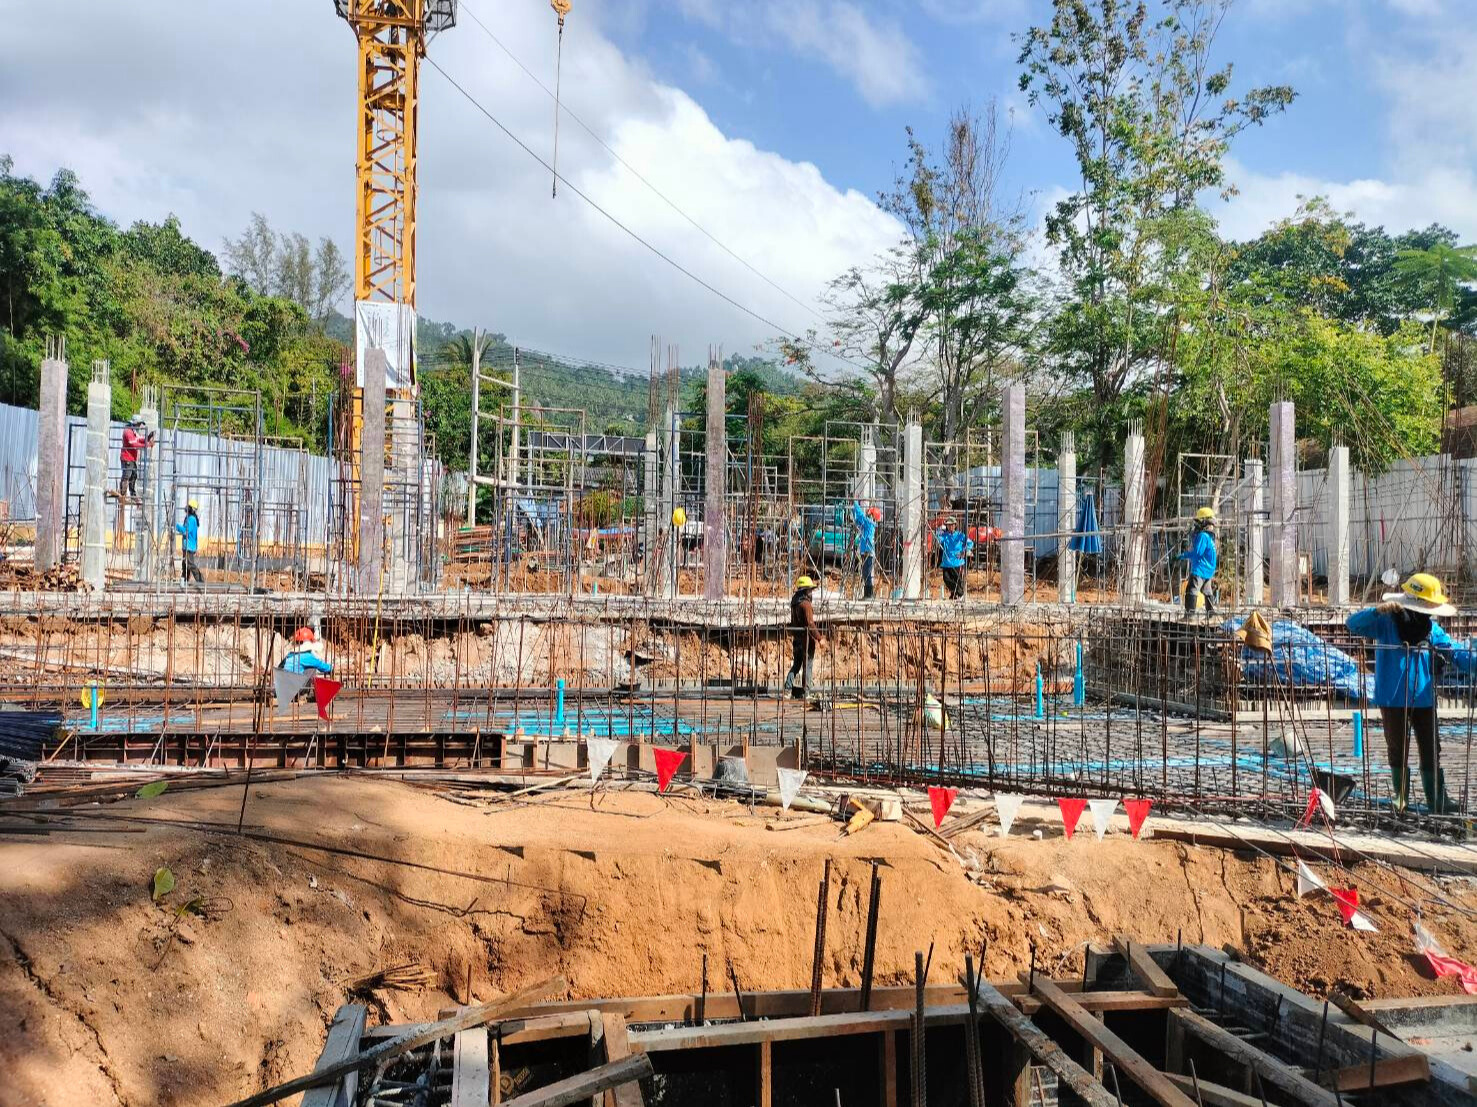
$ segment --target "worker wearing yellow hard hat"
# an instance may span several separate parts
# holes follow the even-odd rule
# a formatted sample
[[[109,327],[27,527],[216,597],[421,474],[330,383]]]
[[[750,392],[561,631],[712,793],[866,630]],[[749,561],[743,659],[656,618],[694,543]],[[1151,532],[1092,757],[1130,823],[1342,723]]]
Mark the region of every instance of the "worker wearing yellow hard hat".
[[[1194,527],[1184,549],[1179,554],[1177,559],[1187,561],[1188,575],[1184,591],[1184,618],[1189,621],[1194,615],[1201,602],[1208,617],[1215,614],[1213,592],[1209,587],[1218,565],[1218,553],[1215,535],[1216,518],[1213,508],[1203,506],[1196,511]]]
[[[795,589],[791,598],[789,623],[792,646],[792,664],[783,686],[795,698],[804,699],[812,685],[813,660],[820,637],[820,632],[814,618],[812,598],[817,582],[808,575],[800,575],[795,582]],[[797,687],[797,677],[802,681]]]
[[[1394,788],[1394,807],[1404,811],[1409,797],[1408,749],[1413,733],[1417,747],[1423,788],[1429,811],[1439,814],[1457,810],[1446,791],[1440,755],[1436,702],[1434,654],[1468,674],[1477,669],[1477,654],[1469,643],[1456,643],[1435,620],[1457,612],[1436,576],[1419,571],[1406,579],[1399,591],[1384,594],[1381,603],[1348,617],[1348,630],[1375,643],[1375,674],[1374,703],[1380,712]]]

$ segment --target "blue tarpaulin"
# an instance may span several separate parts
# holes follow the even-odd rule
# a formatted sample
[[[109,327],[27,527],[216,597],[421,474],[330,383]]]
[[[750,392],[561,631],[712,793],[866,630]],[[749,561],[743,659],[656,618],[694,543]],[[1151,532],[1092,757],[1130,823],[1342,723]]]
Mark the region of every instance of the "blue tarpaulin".
[[[1083,554],[1100,555],[1102,551],[1102,542],[1098,525],[1094,494],[1090,491],[1086,491],[1080,496],[1076,525],[1074,532],[1068,543],[1068,549]]]
[[[1272,623],[1272,651],[1270,656],[1264,652],[1243,647],[1241,657],[1244,679],[1251,684],[1269,683],[1302,688],[1328,688],[1353,700],[1359,700],[1364,695],[1373,696],[1373,675],[1361,673],[1359,664],[1350,655],[1328,644],[1304,627],[1288,620],[1277,620]],[[1233,632],[1240,629],[1244,619],[1236,617],[1223,625],[1225,629]]]

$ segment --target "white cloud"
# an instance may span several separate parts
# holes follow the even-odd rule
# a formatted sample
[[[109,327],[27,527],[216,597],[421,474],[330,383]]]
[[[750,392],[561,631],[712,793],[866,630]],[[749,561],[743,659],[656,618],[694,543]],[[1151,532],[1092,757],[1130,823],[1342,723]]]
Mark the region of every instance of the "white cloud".
[[[225,21],[210,6],[192,4],[131,10],[100,0],[70,6],[27,5],[8,19],[7,64],[0,68],[0,151],[14,154],[17,172],[48,178],[59,165],[74,168],[103,211],[123,223],[178,213],[187,232],[212,250],[260,210],[277,226],[350,244],[354,208],[355,52],[351,33],[327,7],[306,9],[294,0],[261,0],[245,20]],[[527,345],[617,363],[644,365],[653,331],[695,356],[711,342],[744,351],[771,336],[769,328],[739,313],[661,261],[564,189],[551,200],[549,175],[426,65],[422,72],[418,306],[427,316],[492,327]],[[893,241],[901,229],[860,194],[835,188],[816,169],[723,135],[694,99],[654,80],[642,62],[624,54],[601,32],[599,8],[568,20],[563,51],[564,97],[606,141],[707,229],[788,290],[809,303],[828,277]],[[740,302],[786,328],[802,329],[816,319],[735,262],[652,194],[566,117],[560,129],[559,170],[647,240]],[[545,159],[552,154],[553,104],[469,19],[432,42],[431,57]],[[497,36],[552,87],[553,21],[538,5],[498,6]]]
[[[917,49],[899,26],[891,22],[876,23],[856,4],[843,0],[832,0],[824,4],[816,0],[786,0],[769,4],[766,17],[769,28],[801,54],[816,54],[833,70],[851,82],[866,102],[875,107],[918,100],[926,96],[928,85]]]

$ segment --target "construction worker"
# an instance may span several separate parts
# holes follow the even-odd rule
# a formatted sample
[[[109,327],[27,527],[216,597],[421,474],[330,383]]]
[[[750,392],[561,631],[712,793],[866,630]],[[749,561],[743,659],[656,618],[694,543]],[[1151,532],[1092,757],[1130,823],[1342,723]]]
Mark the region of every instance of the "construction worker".
[[[864,510],[859,500],[853,503],[853,518],[858,530],[858,551],[861,561],[861,570],[864,600],[872,600],[875,595],[875,544],[876,528],[882,517],[881,509],[875,506]]]
[[[1434,619],[1456,613],[1438,579],[1429,573],[1415,573],[1404,582],[1400,591],[1384,594],[1380,605],[1357,612],[1346,620],[1349,631],[1375,642],[1375,705],[1380,711],[1394,787],[1396,810],[1405,810],[1409,794],[1408,750],[1412,732],[1417,743],[1422,783],[1429,810],[1435,814],[1456,811],[1456,806],[1446,792],[1443,771],[1439,765],[1439,738],[1435,694],[1434,654],[1470,674],[1477,666],[1477,656],[1470,643],[1456,644]]]
[[[333,671],[333,666],[319,655],[320,644],[313,629],[305,626],[299,628],[294,635],[293,644],[286,655],[281,667],[289,672],[296,673],[317,672],[330,675]]]
[[[192,500],[188,502],[184,519],[175,529],[182,537],[182,580],[186,585],[193,580],[203,585],[204,579],[195,560],[198,551],[199,529],[198,504]]]
[[[794,698],[803,699],[811,688],[813,661],[821,635],[814,618],[812,598],[817,582],[808,575],[802,575],[795,581],[795,590],[791,598],[789,624],[792,643],[792,664],[783,686]],[[796,686],[797,677],[801,678],[800,686]]]
[[[1197,509],[1193,530],[1185,547],[1176,558],[1188,562],[1188,576],[1184,592],[1184,618],[1187,622],[1194,616],[1197,607],[1196,598],[1202,596],[1207,616],[1216,614],[1213,596],[1208,586],[1217,568],[1218,554],[1215,533],[1216,520],[1213,509],[1207,506]]]
[[[141,452],[149,448],[154,443],[154,433],[146,431],[146,424],[141,416],[135,415],[123,432],[120,454],[122,474],[119,491],[120,498],[138,498],[137,483]]]
[[[965,567],[967,555],[974,550],[974,542],[963,532],[957,530],[957,521],[953,515],[946,517],[936,535],[940,551],[940,560],[946,589],[950,598],[961,599],[965,592]]]

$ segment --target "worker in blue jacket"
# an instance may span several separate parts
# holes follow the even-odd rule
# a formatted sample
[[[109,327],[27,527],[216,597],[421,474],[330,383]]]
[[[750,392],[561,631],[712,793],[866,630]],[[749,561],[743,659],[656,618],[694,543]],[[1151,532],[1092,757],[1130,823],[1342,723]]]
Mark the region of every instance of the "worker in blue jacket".
[[[204,580],[196,560],[199,542],[199,528],[198,505],[192,500],[188,502],[184,519],[175,529],[182,537],[182,581],[187,584],[193,581],[203,584]]]
[[[311,627],[301,627],[295,632],[293,645],[286,654],[281,667],[288,672],[297,673],[320,673],[326,675],[333,674],[333,665],[318,654],[319,644]]]
[[[875,593],[875,578],[876,528],[882,517],[881,509],[875,506],[864,510],[859,500],[853,503],[853,519],[858,529],[858,551],[860,558],[864,600],[873,600]]]
[[[941,557],[940,563],[942,568],[945,586],[950,598],[961,599],[965,592],[965,565],[967,556],[974,550],[974,543],[965,533],[958,530],[955,516],[946,517],[936,535]]]
[[[1196,611],[1196,596],[1203,596],[1205,609],[1208,615],[1214,615],[1215,607],[1212,593],[1208,587],[1218,565],[1218,554],[1215,536],[1216,519],[1213,509],[1207,506],[1196,510],[1195,526],[1185,549],[1178,555],[1178,559],[1188,561],[1188,576],[1184,593],[1185,620],[1191,619]]]
[[[1348,630],[1375,643],[1375,705],[1380,711],[1398,810],[1404,810],[1409,796],[1408,749],[1412,732],[1418,749],[1422,783],[1429,810],[1434,813],[1454,812],[1457,807],[1445,791],[1444,773],[1439,764],[1439,739],[1435,689],[1438,661],[1452,663],[1468,674],[1477,669],[1477,654],[1469,643],[1456,644],[1435,620],[1456,613],[1436,576],[1416,572],[1403,583],[1401,591],[1385,594],[1380,605],[1357,612],[1347,619]]]

